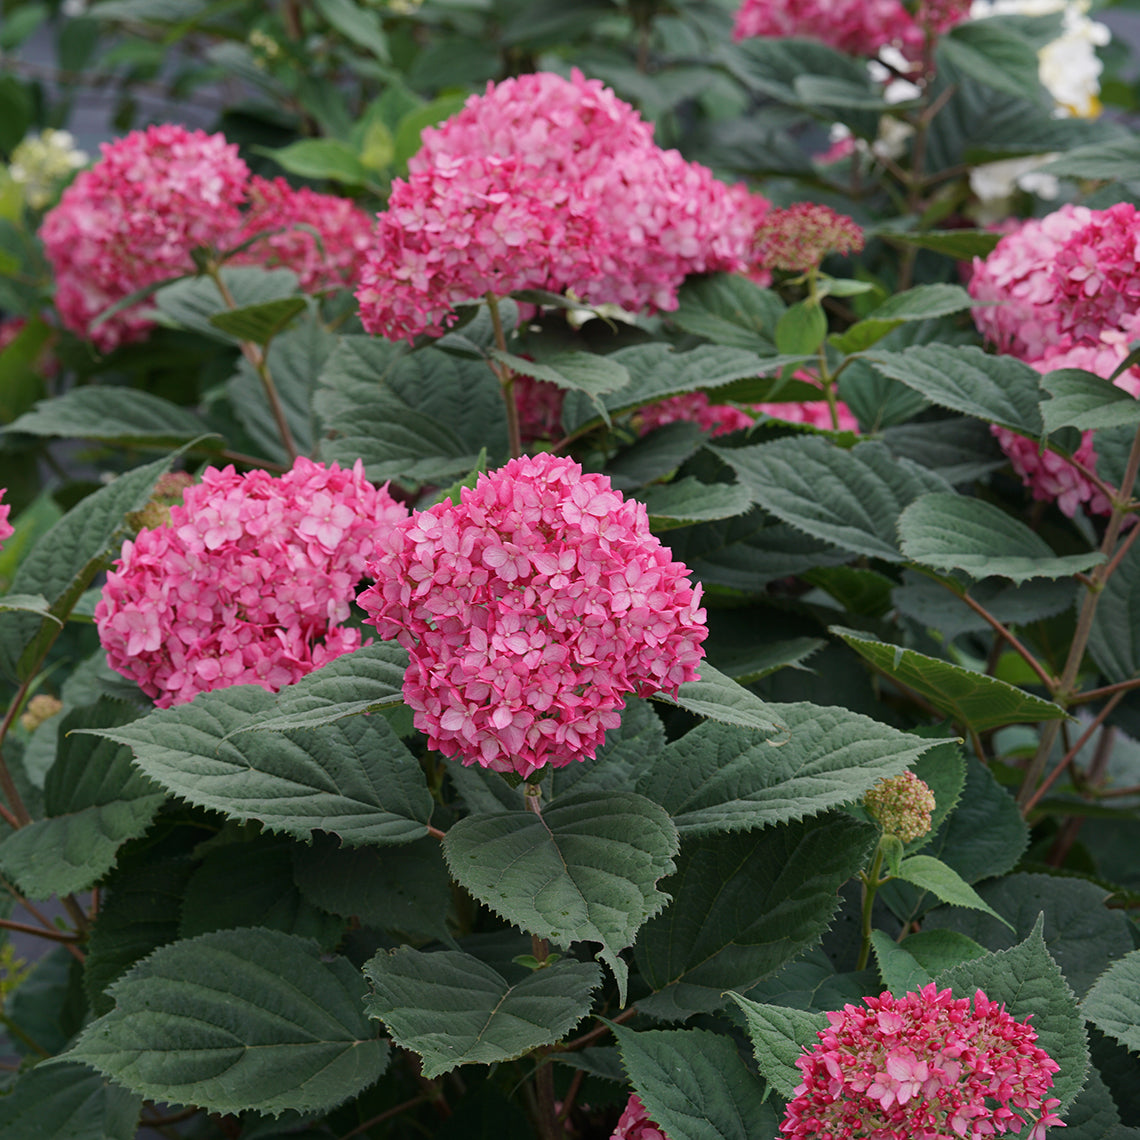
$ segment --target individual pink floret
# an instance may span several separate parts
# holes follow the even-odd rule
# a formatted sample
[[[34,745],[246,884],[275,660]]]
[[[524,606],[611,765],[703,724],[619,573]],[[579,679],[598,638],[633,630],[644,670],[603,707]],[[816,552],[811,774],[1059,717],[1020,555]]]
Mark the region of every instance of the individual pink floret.
[[[11,508],[10,504],[7,504],[0,501],[0,547],[14,533],[14,529],[8,521]],[[2,500],[6,492],[7,488],[0,488],[0,500]]]
[[[170,521],[125,542],[95,611],[96,624],[111,667],[133,680],[163,708],[191,700],[198,693],[236,684],[257,684],[273,692],[361,644],[360,631],[343,626],[367,561],[390,529],[407,515],[407,509],[365,479],[360,461],[349,471],[301,458],[280,478],[259,469],[240,476],[232,467],[205,470],[201,483],[187,489],[182,504],[170,507]]]
[[[92,329],[91,321],[111,305],[146,285],[195,271],[190,252],[196,247],[218,245],[237,225],[249,170],[222,134],[211,135],[165,123],[132,133],[102,147],[103,158],[90,169],[79,174],[45,218],[40,232],[56,283],[56,304],[64,325],[106,351],[144,336],[153,325],[143,315],[146,304],[132,305]]]
[[[864,999],[864,1008],[849,1004],[840,1012],[828,1013],[829,1026],[818,1033],[819,1045],[795,1061],[803,1076],[780,1127],[783,1135],[804,1140],[862,1140],[871,1136],[878,1140],[979,1140],[1013,1131],[1026,1140],[1043,1140],[1047,1126],[1063,1124],[1054,1111],[1060,1101],[1047,1096],[1059,1066],[1039,1045],[1028,1020],[1020,1022],[979,990],[970,998],[954,999],[950,989],[939,991],[934,983],[896,999],[888,992]]]
[[[231,264],[286,268],[297,274],[302,291],[312,293],[355,286],[359,279],[365,255],[373,240],[374,223],[371,217],[346,199],[305,188],[295,189],[282,179],[268,180],[254,176],[248,186],[248,206],[239,229],[226,240],[231,249],[260,233],[278,229],[284,230],[260,239],[231,260]]]
[[[646,1110],[637,1094],[631,1094],[627,1105],[620,1118],[610,1140],[670,1140],[666,1133],[650,1119]]]
[[[1014,469],[1037,500],[1055,502],[1063,513],[1071,518],[1079,506],[1091,514],[1108,514],[1112,506],[1100,489],[1066,459],[1052,451],[1042,450],[1037,442],[994,424],[991,429]],[[1030,364],[1042,374],[1066,368],[1083,369],[1107,379],[1127,356],[1130,335],[1119,331],[1108,331],[1097,345],[1081,344],[1067,348],[1054,348]],[[1085,431],[1073,456],[1083,467],[1095,472],[1097,463],[1094,431]],[[1115,379],[1114,384],[1135,397],[1140,395],[1140,369],[1134,367],[1127,370]]]
[[[444,501],[383,533],[369,571],[377,581],[357,598],[382,637],[399,640],[412,655],[402,691],[431,747],[471,764],[526,776],[547,765],[558,767],[593,756],[607,729],[617,726],[626,694],[676,693],[679,685],[696,678],[706,631],[699,587],[692,586],[687,571],[650,532],[645,506],[614,491],[607,476],[584,473],[575,461],[547,453],[515,459],[461,492],[460,503]]]
[[[597,80],[587,80],[576,70],[568,80],[551,73],[530,74],[489,85],[484,94],[470,97],[461,112],[437,128],[425,129],[422,149],[409,163],[409,178],[394,182],[388,210],[379,216],[376,245],[369,255],[357,294],[366,330],[394,338],[442,334],[459,303],[527,288],[567,291],[591,304],[614,303],[631,310],[675,308],[680,284],[689,273],[745,269],[753,232],[768,203],[760,196],[720,182],[706,169],[652,143],[652,127]]]

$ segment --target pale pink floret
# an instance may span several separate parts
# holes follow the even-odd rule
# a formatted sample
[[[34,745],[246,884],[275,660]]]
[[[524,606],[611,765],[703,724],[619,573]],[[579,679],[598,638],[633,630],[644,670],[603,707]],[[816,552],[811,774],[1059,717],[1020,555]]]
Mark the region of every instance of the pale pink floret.
[[[567,291],[592,304],[615,303],[632,310],[675,308],[680,284],[688,273],[745,269],[755,223],[767,207],[766,199],[717,181],[707,169],[653,143],[651,126],[607,88],[575,71],[569,80],[551,73],[528,74],[491,85],[440,127],[425,129],[422,149],[409,163],[409,178],[394,182],[387,211],[379,216],[376,244],[368,259],[357,295],[367,331],[395,338],[442,334],[459,303],[527,288]]]
[[[89,170],[80,173],[45,219],[40,232],[56,283],[56,305],[64,325],[106,351],[144,336],[153,326],[143,315],[146,304],[134,304],[92,329],[91,321],[111,305],[146,285],[195,271],[190,252],[197,247],[218,245],[237,225],[249,169],[221,134],[209,135],[168,123],[136,131],[102,147],[103,157]]]
[[[170,521],[125,542],[95,611],[96,624],[111,667],[134,680],[161,707],[182,703],[202,692],[234,684],[257,684],[274,692],[362,643],[359,631],[343,625],[366,564],[389,529],[408,514],[404,507],[365,479],[360,461],[350,471],[301,458],[279,479],[260,470],[239,476],[232,467],[206,470],[201,483],[186,489],[183,504],[170,507]]]
[[[411,653],[403,694],[430,746],[464,762],[527,776],[544,765],[559,766],[594,755],[607,729],[617,726],[626,694],[676,693],[679,685],[696,677],[706,631],[699,587],[692,587],[686,570],[650,532],[644,506],[615,492],[605,476],[584,473],[573,460],[543,454],[519,458],[462,491],[459,505],[447,500],[411,517],[384,535],[370,571],[377,581],[357,599],[383,638],[397,638]]]
[[[0,547],[14,533],[14,529],[11,525],[8,520],[11,508],[9,504],[0,502]],[[0,488],[0,500],[2,500],[6,492],[7,488]]]
[[[1091,514],[1108,514],[1112,506],[1100,489],[1066,459],[1052,451],[1042,450],[1038,442],[995,425],[991,429],[1016,472],[1038,500],[1057,503],[1060,510],[1070,518],[1080,506]],[[1129,334],[1109,330],[1097,345],[1084,344],[1047,351],[1040,359],[1029,361],[1041,374],[1067,368],[1084,369],[1107,379],[1128,354]],[[1095,432],[1085,431],[1073,456],[1085,468],[1096,472]],[[1130,368],[1115,379],[1114,384],[1134,396],[1140,396],[1140,369]]]
[[[650,1119],[646,1110],[637,1094],[631,1094],[626,1107],[621,1116],[610,1140],[670,1140],[666,1133]]]
[[[308,188],[294,189],[280,177],[271,181],[254,176],[248,186],[248,206],[238,231],[228,237],[226,244],[232,249],[258,234],[274,230],[282,231],[260,239],[232,259],[232,264],[285,268],[297,273],[302,291],[313,293],[354,286],[358,282],[366,251],[372,245],[374,225],[371,217],[346,199],[316,192]]]
[[[796,1060],[804,1079],[789,1102],[781,1133],[802,1140],[945,1140],[949,1137],[977,1140],[1029,1128],[1028,1140],[1043,1140],[1047,1126],[1063,1125],[1054,1111],[1060,1100],[1046,1097],[1059,1066],[1039,1045],[1028,1020],[1019,1022],[979,990],[970,998],[954,999],[950,989],[939,991],[934,983],[896,999],[888,992],[864,999],[864,1008],[849,1004],[840,1012],[828,1013],[829,1026],[818,1033],[819,1045]]]

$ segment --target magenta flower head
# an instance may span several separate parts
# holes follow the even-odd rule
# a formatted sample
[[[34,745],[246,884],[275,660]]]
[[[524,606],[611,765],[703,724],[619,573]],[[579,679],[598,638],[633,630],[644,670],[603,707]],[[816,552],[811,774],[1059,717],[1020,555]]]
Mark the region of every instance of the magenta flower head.
[[[257,684],[273,692],[361,644],[360,631],[343,625],[366,564],[385,532],[407,515],[407,509],[365,479],[360,461],[349,471],[301,458],[279,479],[259,469],[240,476],[232,467],[206,470],[201,483],[187,489],[182,504],[171,506],[169,523],[140,532],[135,540],[125,542],[95,611],[96,625],[111,668],[136,681],[162,708],[189,701],[198,693],[237,684]]]
[[[0,546],[14,533],[14,529],[8,521],[11,508],[10,505],[0,502]],[[7,488],[0,488],[0,500],[2,500],[6,492]]]
[[[610,1140],[669,1140],[667,1134],[649,1118],[648,1113],[637,1094],[631,1094],[625,1109]]]
[[[887,992],[828,1014],[829,1026],[818,1033],[819,1045],[795,1061],[804,1076],[788,1106],[781,1133],[802,1140],[866,1140],[944,1140],[986,1138],[1031,1127],[1021,1140],[1043,1140],[1047,1126],[1062,1124],[1054,1111],[1060,1100],[1046,1098],[1059,1065],[1038,1045],[1036,1032],[978,990],[972,998],[954,999],[950,989],[939,991],[934,983],[897,999]]]
[[[45,218],[40,233],[57,285],[56,302],[63,324],[105,351],[141,337],[153,326],[142,314],[144,304],[130,306],[92,329],[91,321],[109,306],[146,285],[195,271],[190,253],[195,247],[220,245],[237,224],[249,171],[236,150],[221,134],[209,135],[169,123],[136,131],[102,147],[103,156],[91,169],[80,174]]]
[[[556,767],[593,756],[607,729],[617,726],[626,694],[676,693],[679,684],[696,678],[706,632],[699,588],[690,583],[687,570],[650,532],[645,507],[613,490],[607,477],[584,473],[574,460],[543,454],[515,459],[461,492],[461,502],[444,501],[384,532],[369,570],[377,581],[357,599],[383,638],[396,638],[412,655],[402,691],[431,747],[463,761],[526,777],[545,765]]]
[[[551,73],[530,74],[489,85],[485,93],[471,97],[461,112],[437,128],[425,129],[423,149],[409,162],[409,178],[395,181],[357,292],[362,320],[367,331],[394,338],[442,334],[460,303],[525,288],[567,291],[592,304],[615,303],[632,310],[676,308],[678,288],[688,273],[744,269],[755,223],[767,208],[767,199],[717,181],[709,170],[653,143],[653,128],[608,89],[574,71],[570,80]]]

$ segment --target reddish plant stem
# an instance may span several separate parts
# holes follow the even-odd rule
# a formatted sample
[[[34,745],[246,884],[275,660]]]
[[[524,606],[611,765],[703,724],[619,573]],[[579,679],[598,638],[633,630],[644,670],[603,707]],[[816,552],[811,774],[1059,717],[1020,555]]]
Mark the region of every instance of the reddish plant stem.
[[[990,625],[1000,638],[1004,639],[1026,662],[1041,680],[1043,685],[1052,693],[1057,684],[1057,680],[1049,675],[1037,659],[1009,629],[967,593],[958,594],[949,587],[947,587]]]
[[[419,1095],[403,1102],[385,1111],[366,1121],[341,1136],[338,1140],[349,1140],[367,1131],[371,1128],[422,1104],[427,1103],[429,1099],[426,1095]]]

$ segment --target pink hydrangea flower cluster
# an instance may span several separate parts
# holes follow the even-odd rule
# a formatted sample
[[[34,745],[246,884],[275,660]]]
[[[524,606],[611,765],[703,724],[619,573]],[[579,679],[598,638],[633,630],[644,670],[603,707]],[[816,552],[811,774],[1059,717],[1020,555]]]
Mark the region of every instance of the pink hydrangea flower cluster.
[[[354,286],[360,276],[366,252],[372,244],[374,225],[372,218],[346,199],[316,192],[308,188],[293,189],[283,178],[268,180],[254,176],[247,187],[248,205],[240,229],[226,240],[229,247],[239,246],[257,234],[276,229],[283,230],[261,239],[232,259],[232,264],[287,268],[297,273],[302,291],[313,293]]]
[[[0,501],[0,547],[14,533],[14,529],[8,521],[11,508],[10,504],[7,504]],[[6,493],[7,488],[0,488],[0,499],[1,501]]]
[[[753,258],[756,264],[792,272],[804,272],[819,265],[829,253],[846,255],[864,249],[863,231],[850,217],[840,214],[823,204],[801,202],[784,209],[773,209],[759,223],[755,234]]]
[[[883,779],[865,794],[863,802],[868,812],[882,827],[885,833],[896,835],[904,845],[929,833],[932,826],[932,816],[936,806],[935,797],[929,786],[912,771],[906,771],[899,776]]]
[[[1028,221],[1002,239],[986,260],[976,259],[969,292],[979,301],[994,302],[972,310],[978,329],[999,348],[1021,358],[1043,373],[1063,368],[1081,368],[1109,378],[1128,353],[1128,344],[1140,334],[1140,261],[1136,252],[1140,235],[1140,212],[1127,203],[1099,211],[1068,204],[1043,219]],[[1037,443],[995,425],[993,431],[1014,468],[1038,500],[1053,501],[1070,517],[1080,505],[1092,513],[1109,513],[1109,500],[1080,470],[1053,452],[1041,452]],[[1085,432],[1074,457],[1084,468],[1096,471],[1094,432]],[[1133,395],[1140,395],[1140,371],[1132,367],[1113,381]]]
[[[459,303],[527,288],[566,291],[592,304],[615,303],[632,310],[674,308],[678,287],[688,273],[746,269],[752,235],[768,201],[742,187],[722,184],[707,169],[653,143],[653,127],[603,85],[574,71],[570,80],[551,73],[528,74],[491,85],[442,126],[425,130],[422,149],[409,163],[409,178],[395,182],[357,293],[367,331],[395,338],[442,334]]]
[[[620,1118],[610,1140],[670,1140],[666,1133],[650,1119],[642,1102],[636,1094],[631,1094],[627,1105]]]
[[[934,1140],[987,1138],[1031,1126],[1025,1140],[1044,1140],[1046,1127],[1062,1123],[1053,1111],[1061,1102],[1047,1095],[1059,1066],[1039,1045],[1028,1020],[1020,1023],[978,989],[973,998],[957,999],[932,983],[897,1000],[888,992],[864,999],[865,1008],[852,1005],[828,1014],[829,1026],[818,1033],[820,1044],[795,1061],[804,1076],[788,1106],[780,1131],[789,1138],[842,1140],[871,1137],[877,1140]]]
[[[462,492],[459,504],[444,500],[382,534],[377,558],[368,568],[377,581],[357,598],[382,637],[399,639],[412,656],[402,689],[417,728],[426,733],[431,747],[470,763],[526,777],[546,765],[557,767],[594,755],[607,729],[617,726],[626,694],[676,693],[679,685],[696,677],[706,631],[699,587],[692,587],[686,570],[650,532],[644,504],[622,498],[604,475],[586,474],[572,459],[545,454],[515,459]]]
[[[373,228],[368,215],[342,199],[255,178],[222,134],[209,135],[168,123],[133,132],[102,147],[102,159],[78,176],[44,220],[40,235],[56,281],[56,304],[64,325],[106,351],[145,336],[153,326],[145,302],[130,306],[92,328],[92,321],[109,306],[148,285],[195,271],[191,253],[196,247],[232,248],[258,232],[285,225],[291,229],[260,242],[238,256],[238,263],[283,266],[298,272],[303,290],[316,291],[353,283]],[[320,239],[296,226],[299,222],[316,229]],[[240,209],[248,197],[251,209],[244,217]]]
[[[736,14],[733,36],[737,40],[753,37],[800,37],[818,40],[845,54],[873,57],[885,46],[895,46],[911,58],[918,58],[922,52],[928,29],[931,35],[942,34],[969,14],[969,0],[920,0],[917,15],[912,15],[900,0],[744,0]]]
[[[126,541],[95,610],[96,625],[111,668],[137,681],[161,708],[189,701],[198,693],[235,684],[257,684],[273,692],[361,644],[360,630],[344,627],[357,586],[376,547],[408,511],[386,491],[366,481],[360,461],[350,471],[300,458],[281,478],[260,470],[238,475],[232,467],[206,470],[201,483],[186,489],[182,504],[171,506],[169,523],[139,533],[135,541]]]

